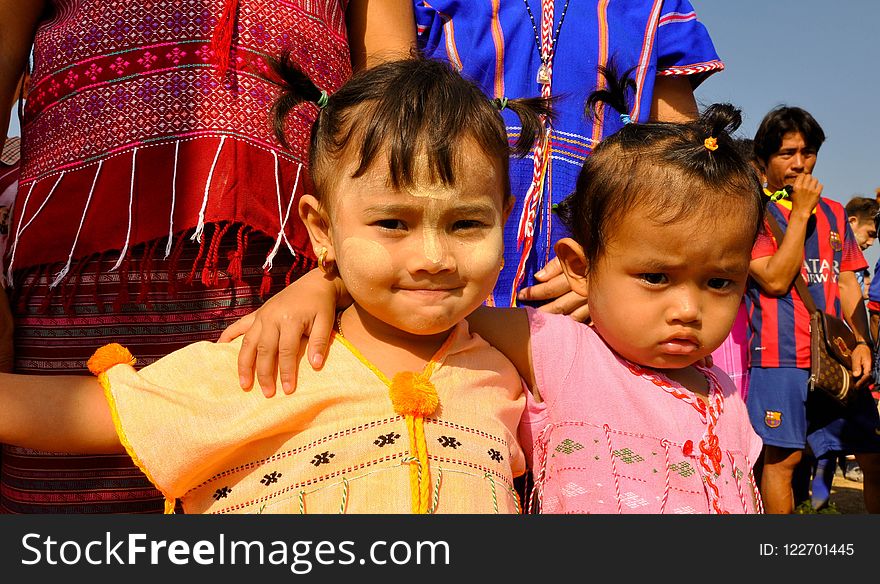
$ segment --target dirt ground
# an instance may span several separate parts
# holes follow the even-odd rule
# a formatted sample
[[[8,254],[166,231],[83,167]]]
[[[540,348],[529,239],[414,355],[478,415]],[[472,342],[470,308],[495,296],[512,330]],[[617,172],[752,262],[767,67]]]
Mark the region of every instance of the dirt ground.
[[[863,487],[861,482],[851,481],[837,474],[834,478],[830,495],[829,502],[834,505],[841,514],[866,514],[863,497]]]

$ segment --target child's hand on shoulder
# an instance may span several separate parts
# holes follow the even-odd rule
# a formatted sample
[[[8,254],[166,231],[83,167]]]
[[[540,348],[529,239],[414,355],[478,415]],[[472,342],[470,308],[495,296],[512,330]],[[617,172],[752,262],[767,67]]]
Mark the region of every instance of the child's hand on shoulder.
[[[238,373],[241,387],[247,391],[253,387],[254,373],[265,397],[274,397],[276,390],[276,374],[280,379],[284,393],[291,394],[295,390],[303,337],[307,337],[308,360],[314,369],[320,369],[323,365],[333,328],[337,302],[344,292],[338,288],[336,281],[326,277],[319,270],[314,269],[265,302],[260,308],[235,322],[223,331],[217,342],[228,342],[244,334],[238,358]]]

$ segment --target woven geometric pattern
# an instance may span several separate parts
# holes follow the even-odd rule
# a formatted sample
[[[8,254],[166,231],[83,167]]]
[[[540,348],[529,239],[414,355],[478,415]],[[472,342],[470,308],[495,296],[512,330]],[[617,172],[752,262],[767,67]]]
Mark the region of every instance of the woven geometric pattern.
[[[581,486],[573,482],[570,482],[562,487],[561,491],[565,496],[570,497],[583,494],[587,492],[587,490]]]
[[[557,497],[556,513],[624,514],[717,513],[755,513],[761,509],[749,496],[757,487],[750,469],[762,445],[749,420],[747,409],[734,384],[716,369],[696,368],[705,376],[709,389],[707,401],[657,370],[641,369],[608,351],[607,345],[594,329],[536,311],[528,311],[534,364],[544,363],[543,369],[536,366],[536,377],[546,409],[536,413],[526,431],[534,437],[533,456],[534,494],[526,506],[532,512],[551,512],[546,502]],[[554,377],[572,363],[591,363],[589,368],[574,367],[561,380]],[[578,495],[572,484],[585,489]],[[733,468],[744,469],[734,476]]]
[[[625,448],[621,450],[614,450],[613,455],[617,457],[626,464],[630,464],[640,462],[645,460],[641,455],[635,453],[628,448]]]
[[[396,413],[389,395],[391,383],[341,336],[333,339],[324,368],[317,372],[301,366],[297,392],[269,408],[262,394],[237,389],[236,362],[241,343],[195,343],[137,371],[128,365],[112,367],[107,373],[113,407],[131,450],[162,492],[179,499],[186,513],[411,513],[411,470],[415,457],[411,449],[407,419]],[[464,323],[454,329],[429,378],[436,387],[443,414],[423,418],[426,467],[418,469],[429,485],[432,503],[423,511],[442,513],[516,513],[521,510],[512,479],[525,471],[525,457],[515,438],[525,399],[517,371],[500,353],[469,334]],[[166,420],[187,419],[192,421],[167,438],[155,428]],[[479,404],[455,398],[455,391],[479,387]],[[461,366],[477,360],[486,365],[488,374]],[[144,387],[160,387],[162,391],[144,391]],[[193,362],[200,362],[199,372],[192,369]]]
[[[318,109],[313,103],[298,104],[283,123],[290,148],[283,147],[272,131],[271,106],[282,90],[265,60],[290,52],[290,60],[318,86],[333,93],[352,74],[343,3],[238,0],[229,26],[220,21],[227,0],[156,0],[144,3],[115,0],[68,1],[55,3],[60,10],[37,28],[34,47],[34,68],[25,104],[20,196],[16,202],[13,270],[81,258],[110,250],[122,250],[197,227],[198,242],[206,225],[231,221],[270,236],[285,235],[281,253],[312,255],[310,245],[293,201],[304,193],[309,181],[301,166],[307,162],[309,131]],[[232,33],[228,44],[215,42],[216,32]],[[69,276],[70,264],[60,273],[58,284]]]
[[[19,137],[8,137],[4,144],[2,151],[0,154],[0,163],[10,166],[18,162],[20,158],[21,140]]]
[[[74,15],[41,30],[41,42],[35,49],[35,68],[25,109],[25,122],[34,124],[23,174],[26,180],[70,163],[79,163],[152,140],[236,129],[239,136],[254,137],[265,146],[274,145],[268,120],[269,108],[279,89],[268,78],[264,55],[278,56],[282,49],[294,45],[293,59],[308,65],[306,70],[318,84],[327,84],[334,71],[346,71],[342,61],[348,58],[344,43],[329,43],[346,35],[342,12],[326,2],[307,2],[296,8],[266,2],[242,1],[233,42],[231,65],[240,71],[233,82],[221,80],[213,70],[216,58],[210,41],[224,2],[127,2],[120,0],[79,2]],[[293,156],[299,161],[306,161],[306,141],[295,141]],[[323,28],[322,38],[298,32]],[[311,62],[310,54],[326,55],[320,64]],[[65,136],[64,145],[53,139],[59,135]]]
[[[719,61],[711,61],[705,63],[681,67],[671,67],[657,71],[657,75],[666,76],[670,76],[693,75],[723,70],[725,66]]]
[[[671,464],[670,466],[670,470],[684,477],[688,477],[694,474],[697,470],[687,461],[680,461],[682,462]]]
[[[584,448],[583,445],[574,441],[569,439],[565,439],[557,446],[555,450],[562,453],[570,454],[576,451]]]
[[[631,509],[642,507],[648,505],[648,501],[632,492],[627,492],[621,495],[621,503]]]

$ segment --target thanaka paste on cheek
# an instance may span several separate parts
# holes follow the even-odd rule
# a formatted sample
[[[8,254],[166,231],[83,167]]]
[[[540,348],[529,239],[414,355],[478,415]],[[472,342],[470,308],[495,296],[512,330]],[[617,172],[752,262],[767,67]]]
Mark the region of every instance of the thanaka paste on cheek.
[[[477,248],[474,253],[468,264],[467,269],[468,273],[473,274],[472,280],[483,291],[482,295],[485,299],[491,295],[496,284],[502,267],[502,255],[499,249],[481,249]],[[480,277],[475,276],[479,273]]]
[[[391,257],[387,249],[377,242],[367,239],[355,237],[348,237],[341,244],[338,254],[338,260],[340,276],[349,292],[354,296],[371,293],[371,288],[365,282],[374,281],[378,278],[389,277],[394,271]]]
[[[458,256],[465,258],[462,260],[463,270],[470,274],[485,273],[496,279],[501,268],[501,264],[503,256],[503,243],[500,234],[497,238],[493,237],[480,242],[475,245],[461,244],[467,249]]]

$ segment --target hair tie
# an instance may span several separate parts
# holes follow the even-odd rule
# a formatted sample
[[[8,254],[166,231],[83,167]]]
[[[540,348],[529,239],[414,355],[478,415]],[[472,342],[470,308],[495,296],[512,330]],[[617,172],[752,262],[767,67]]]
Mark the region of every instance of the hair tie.
[[[632,120],[629,114],[623,113],[624,114],[620,114],[620,118],[621,122],[625,125],[632,123]]]
[[[509,101],[507,97],[502,97],[500,98],[495,98],[493,101],[496,107],[499,111],[503,111],[507,106]]]
[[[716,138],[710,136],[704,140],[704,144],[705,148],[711,151],[714,151],[718,149],[718,144]]]
[[[329,93],[325,90],[321,90],[321,94],[316,103],[316,104],[319,109],[323,109],[328,104],[329,100]]]

